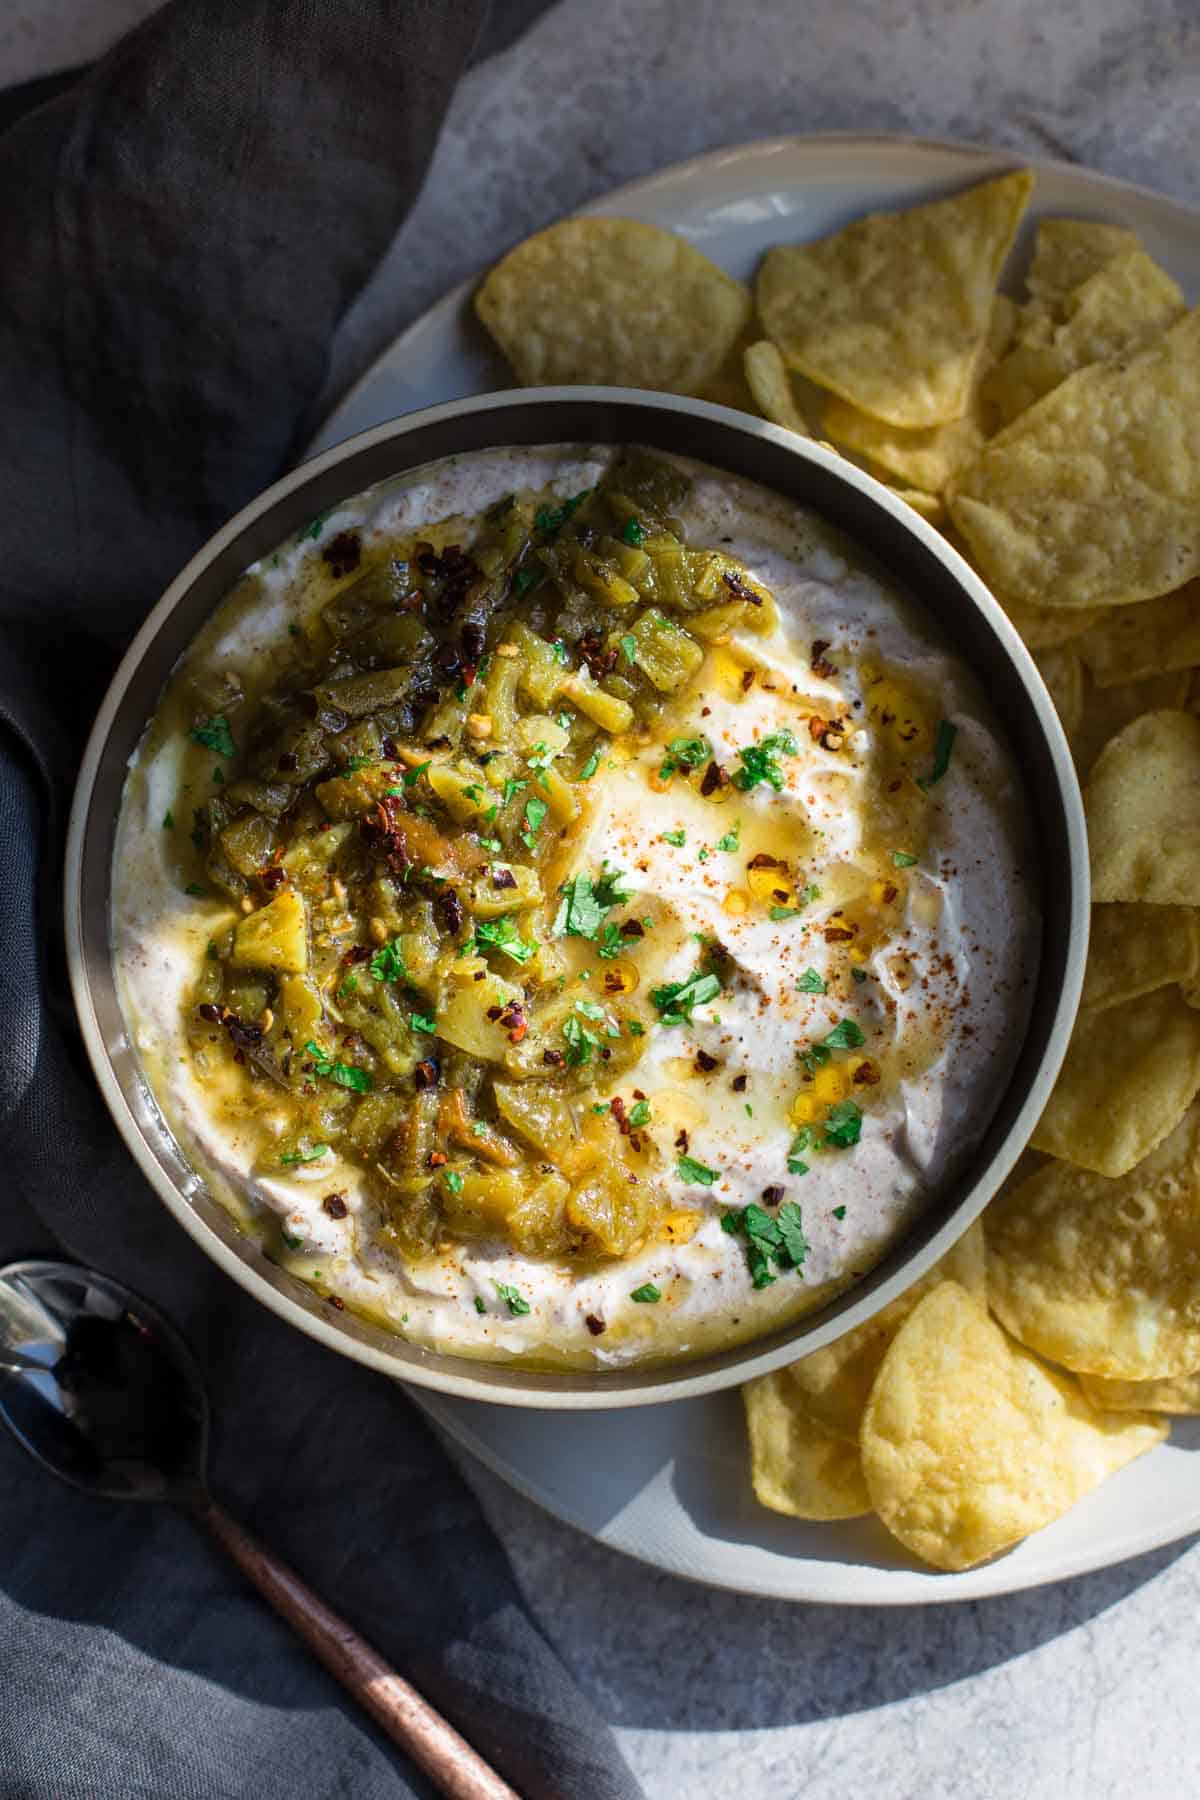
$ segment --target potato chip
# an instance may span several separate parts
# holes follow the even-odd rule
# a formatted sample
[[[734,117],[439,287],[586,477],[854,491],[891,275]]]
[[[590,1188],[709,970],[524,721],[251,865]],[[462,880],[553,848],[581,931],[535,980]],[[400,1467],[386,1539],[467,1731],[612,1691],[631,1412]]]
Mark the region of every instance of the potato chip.
[[[1070,737],[1078,730],[1083,718],[1083,665],[1073,642],[1043,649],[1035,653],[1034,660],[1057,711],[1065,733]]]
[[[1027,289],[1033,300],[1051,312],[1058,312],[1069,295],[1098,273],[1115,258],[1141,248],[1133,232],[1110,224],[1066,218],[1048,218],[1039,221],[1033,258],[1026,282]]]
[[[1003,1332],[979,1301],[954,1282],[944,1282],[922,1300],[892,1342],[875,1382],[862,1426],[862,1465],[869,1497],[884,1524],[905,1546],[939,1569],[962,1570],[995,1555],[1062,1515],[1107,1476],[1162,1440],[1167,1432],[1162,1422],[1137,1414],[1106,1415],[1093,1409],[1072,1379],[1048,1368]]]
[[[980,404],[989,408],[994,428],[1005,426],[1077,369],[1141,347],[1180,318],[1185,310],[1184,296],[1176,283],[1141,250],[1134,250],[1113,259],[1063,300],[1064,322],[1053,326],[1044,342],[1019,342],[984,376]]]
[[[821,429],[824,435],[864,457],[886,476],[927,492],[938,493],[979,455],[991,430],[980,391],[983,378],[1003,354],[1012,333],[1015,308],[1005,296],[995,296],[987,338],[976,368],[966,413],[955,422],[910,432],[886,423],[835,396],[821,412]]]
[[[1184,707],[1190,676],[1185,672],[1155,677],[1117,688],[1099,689],[1091,680],[1085,666],[1083,688],[1083,720],[1071,744],[1080,777],[1085,779],[1105,744],[1135,718],[1149,712]],[[1072,612],[1059,617],[1078,617],[1078,612]]]
[[[1109,903],[1091,907],[1091,928],[1081,1007],[1094,1013],[1122,1004],[1167,985],[1188,982],[1200,971],[1200,912],[1190,907],[1157,906],[1140,903]]]
[[[945,508],[940,496],[915,489],[894,487],[890,490],[930,523],[940,527],[945,519]]]
[[[997,279],[1033,185],[1032,173],[1020,170],[941,201],[899,212],[870,215],[813,244],[775,247],[764,258],[756,288],[760,316],[787,363],[859,408],[894,425],[914,429],[948,423],[963,416],[986,333]]]
[[[769,421],[807,437],[812,435],[793,397],[787,368],[776,346],[768,340],[761,340],[749,346],[744,355],[745,377],[757,410]]]
[[[1166,1140],[1130,1173],[1115,1181],[1054,1160],[1011,1193],[992,1203],[984,1214],[990,1303],[1005,1327],[1032,1349],[1074,1370],[1132,1381],[1188,1374],[1200,1367],[1200,1106],[1193,1106]]]
[[[1081,1388],[1092,1404],[1100,1409],[1114,1411],[1143,1411],[1179,1415],[1200,1415],[1200,1372],[1191,1374],[1146,1381],[1128,1381],[1088,1375],[1079,1376]]]
[[[1076,639],[1085,631],[1109,616],[1109,609],[1052,609],[1020,602],[1002,594],[995,595],[1030,650],[1050,649]]]
[[[1200,310],[1187,315],[1148,349],[1077,371],[995,437],[961,478],[951,499],[951,516],[988,584],[1024,602],[1057,607],[1127,604],[1171,592],[1200,572]]]
[[[1093,896],[1096,901],[1142,900],[1157,904],[1200,904],[1200,720],[1188,712],[1163,710],[1136,718],[1105,746],[1090,772],[1084,798],[1089,835]]]
[[[857,1444],[834,1437],[812,1422],[801,1409],[795,1390],[776,1372],[747,1383],[742,1389],[751,1449],[751,1473],[756,1498],[766,1507],[798,1518],[827,1520],[857,1517],[870,1511]]]
[[[750,314],[750,298],[746,289],[685,240],[654,225],[635,220],[587,217],[567,219],[522,242],[490,271],[475,296],[475,311],[525,385],[588,383],[696,393],[714,379]]]
[[[1146,993],[1122,1007],[1118,1020],[1105,1021],[1114,1028],[1098,1030],[1091,1014],[1080,1014],[1053,1092],[1030,1140],[1034,1148],[1113,1179],[1127,1173],[1174,1129],[1200,1090],[1200,1013],[1188,1006],[1175,986]]]
[[[828,1433],[857,1445],[863,1413],[882,1359],[899,1328],[921,1299],[943,1280],[952,1279],[982,1300],[986,1295],[986,1270],[982,1226],[976,1221],[937,1266],[871,1318],[828,1346],[777,1372],[796,1397],[801,1412]]]
[[[1200,580],[1193,580],[1177,591],[1135,606],[1113,609],[1102,622],[1091,627],[1078,642],[1078,650],[1098,687],[1109,688],[1200,664]]]
[[[703,400],[727,406],[753,415],[757,411],[744,374],[744,357],[746,349],[758,339],[759,334],[752,324],[748,329],[742,331],[732,345],[714,376],[698,390],[698,397]]]

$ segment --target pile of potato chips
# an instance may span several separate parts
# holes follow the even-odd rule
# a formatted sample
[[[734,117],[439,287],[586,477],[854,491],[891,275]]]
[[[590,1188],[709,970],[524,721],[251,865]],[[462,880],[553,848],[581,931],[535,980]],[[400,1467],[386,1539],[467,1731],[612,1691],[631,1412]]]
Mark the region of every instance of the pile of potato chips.
[[[1095,906],[1082,1009],[1065,1063],[1022,1170],[940,1267],[877,1316],[831,1346],[745,1388],[755,1491],[765,1505],[800,1518],[834,1520],[874,1512],[907,1548],[939,1569],[962,1569],[997,1554],[1062,1514],[1100,1481],[1167,1435],[1166,1413],[1200,1413],[1200,318],[1128,230],[1087,220],[1042,219],[1020,304],[996,288],[1035,182],[1021,170],[928,205],[864,218],[823,240],[769,250],[751,295],[692,247],[653,226],[618,220],[569,220],[519,247],[484,280],[476,308],[523,380],[613,383],[696,393],[829,442],[942,527],[991,588],[1034,655],[1070,740],[1084,787]]]

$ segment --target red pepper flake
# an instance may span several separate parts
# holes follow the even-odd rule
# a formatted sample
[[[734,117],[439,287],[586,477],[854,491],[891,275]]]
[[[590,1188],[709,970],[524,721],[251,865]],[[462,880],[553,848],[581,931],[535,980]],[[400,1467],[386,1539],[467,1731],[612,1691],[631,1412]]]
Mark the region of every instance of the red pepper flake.
[[[852,1078],[853,1084],[872,1086],[878,1084],[881,1079],[880,1071],[871,1061],[864,1061],[854,1071]]]
[[[345,1303],[339,1296],[331,1294],[326,1296],[327,1302],[335,1309],[339,1311],[345,1310]]]
[[[630,918],[624,921],[619,928],[619,935],[625,938],[634,939],[640,939],[644,937],[645,933],[644,927],[639,920]]]
[[[884,904],[891,904],[897,897],[898,893],[898,889],[893,883],[888,883],[883,890],[882,899]]]
[[[595,1314],[588,1313],[585,1318],[585,1324],[590,1334],[594,1336],[602,1335],[606,1329],[606,1322]]]
[[[437,1064],[431,1058],[418,1062],[413,1071],[414,1085],[419,1090],[426,1090],[435,1086],[438,1078]]]
[[[704,1050],[698,1050],[696,1057],[696,1066],[702,1073],[708,1073],[715,1069],[719,1066],[719,1059]]]
[[[786,868],[786,862],[765,852],[758,852],[747,862],[747,868],[751,870],[782,867]]]
[[[614,1096],[610,1102],[610,1111],[617,1124],[621,1135],[630,1136],[631,1128],[624,1100],[619,1096]]]
[[[736,597],[760,608],[763,603],[762,597],[746,584],[739,575],[732,571],[724,571],[722,578],[725,584]]]
[[[324,1212],[333,1219],[343,1219],[349,1214],[344,1192],[332,1192],[323,1197],[321,1204]]]
[[[783,1198],[785,1190],[782,1185],[774,1184],[765,1188],[762,1192],[761,1198],[769,1205],[777,1205]]]
[[[516,888],[517,882],[515,875],[508,869],[498,868],[493,870],[492,877],[492,888],[503,890]]]
[[[329,566],[331,575],[338,580],[353,571],[359,564],[361,556],[361,540],[358,534],[352,531],[341,531],[326,544],[321,553],[322,558]]]
[[[715,761],[711,761],[708,766],[700,786],[700,792],[703,797],[708,797],[716,791],[730,785],[730,777],[723,767]]]
[[[829,640],[815,640],[812,646],[810,667],[813,673],[823,678],[829,679],[837,672],[835,666],[825,658],[824,653],[829,647]]]
[[[689,1139],[687,1129],[681,1129],[676,1137],[674,1147],[683,1153],[687,1153],[689,1149]]]
[[[851,941],[855,935],[855,930],[851,928],[831,926],[826,928],[823,934],[825,941],[830,944]]]
[[[542,1059],[544,1064],[551,1067],[561,1066],[564,1062],[564,1053],[553,1049],[548,1049],[543,1051]]]
[[[744,1071],[732,1077],[731,1086],[733,1091],[740,1093],[745,1091],[748,1083],[748,1075]]]
[[[445,1166],[449,1160],[445,1153],[438,1151],[434,1151],[429,1153],[427,1160],[428,1166],[432,1168],[440,1168]]]
[[[743,671],[741,678],[741,685],[744,692],[748,692],[754,683],[756,676],[756,671],[752,669],[748,669]]]

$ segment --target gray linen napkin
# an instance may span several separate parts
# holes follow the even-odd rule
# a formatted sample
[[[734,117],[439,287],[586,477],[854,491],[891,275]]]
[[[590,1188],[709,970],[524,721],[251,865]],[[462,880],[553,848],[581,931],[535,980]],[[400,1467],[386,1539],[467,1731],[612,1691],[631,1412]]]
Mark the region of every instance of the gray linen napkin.
[[[455,82],[474,54],[512,36],[539,8],[535,0],[489,12],[485,0],[176,0],[77,81],[22,116],[20,94],[0,106],[0,945],[0,1257],[59,1250],[129,1281],[177,1321],[204,1361],[215,1405],[214,1490],[396,1662],[525,1795],[563,1800],[633,1800],[636,1790],[607,1731],[523,1606],[507,1561],[472,1496],[402,1392],[284,1326],[207,1264],[145,1186],[113,1131],[83,1059],[64,982],[59,925],[61,840],[77,754],[117,655],[169,577],[216,526],[286,466],[304,440],[335,325],[415,200]],[[0,1442],[0,1790],[5,1800],[352,1795],[358,1800],[429,1790],[182,1516],[94,1501],[54,1483],[6,1439]]]

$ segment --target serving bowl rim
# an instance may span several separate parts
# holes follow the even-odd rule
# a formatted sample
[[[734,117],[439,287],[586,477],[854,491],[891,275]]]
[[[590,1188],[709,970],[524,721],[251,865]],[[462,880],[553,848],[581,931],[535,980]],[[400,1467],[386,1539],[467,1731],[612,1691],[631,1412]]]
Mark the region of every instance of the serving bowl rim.
[[[85,1047],[106,1103],[138,1168],[191,1239],[254,1298],[316,1340],[384,1374],[456,1396],[535,1408],[602,1409],[693,1398],[737,1384],[825,1346],[874,1315],[929,1271],[982,1211],[1024,1150],[1065,1054],[1081,991],[1089,911],[1088,862],[1082,802],[1067,741],[1035,664],[1002,608],[958,552],[897,494],[823,445],[724,406],[678,396],[616,388],[556,387],[471,396],[402,416],[347,439],[294,468],[254,498],[201,547],[165,590],[125,652],[98,712],[81,764],[69,824],[64,874],[67,968]],[[755,480],[757,463],[794,476],[826,502],[763,483],[845,524],[837,509],[853,514],[855,541],[890,568],[906,549],[931,578],[956,594],[952,645],[979,677],[985,651],[1017,709],[1020,764],[1038,821],[1043,940],[1033,1017],[996,1120],[951,1188],[958,1198],[932,1202],[870,1273],[839,1298],[773,1333],[699,1357],[561,1372],[426,1350],[348,1311],[335,1311],[298,1277],[277,1266],[204,1187],[171,1138],[139,1069],[115,995],[109,928],[112,843],[125,770],[167,676],[240,571],[314,516],[374,484],[449,456],[507,446],[640,442]],[[177,622],[189,602],[202,607],[180,638]],[[708,446],[738,447],[734,469]],[[367,478],[344,478],[342,472],[379,464]],[[977,638],[972,655],[962,651],[963,632]],[[475,431],[482,441],[445,445]]]

